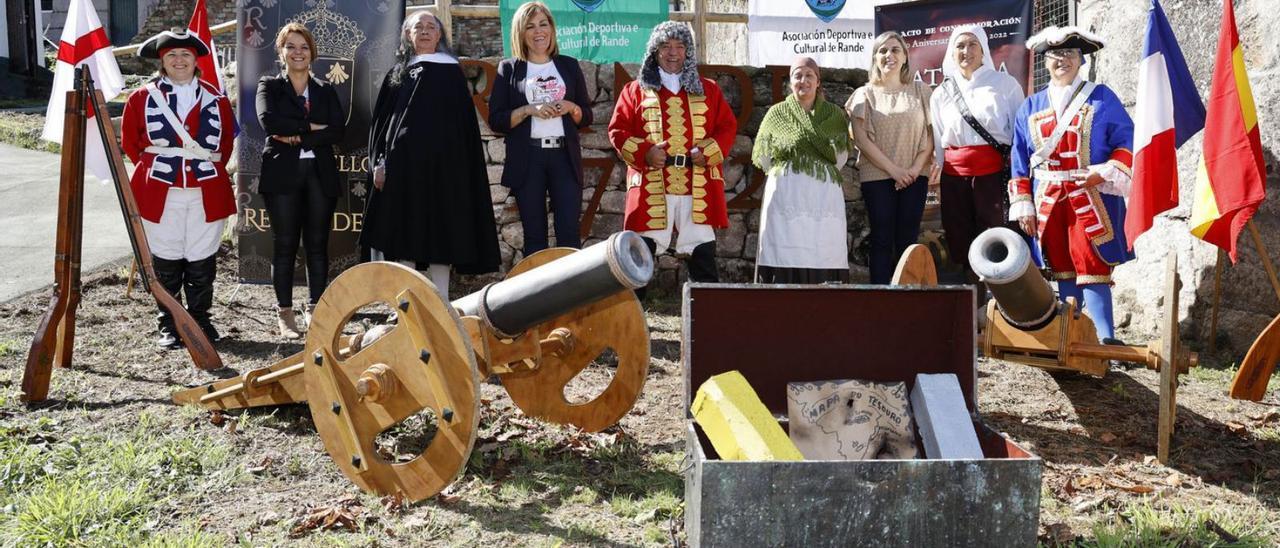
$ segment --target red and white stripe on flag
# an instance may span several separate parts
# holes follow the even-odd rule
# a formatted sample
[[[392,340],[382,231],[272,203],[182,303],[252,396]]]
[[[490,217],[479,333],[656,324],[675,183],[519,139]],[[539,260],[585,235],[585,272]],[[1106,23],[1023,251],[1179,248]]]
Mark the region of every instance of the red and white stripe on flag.
[[[1133,192],[1130,197],[1130,207],[1141,213],[1126,218],[1126,235],[1132,234],[1128,240],[1131,248],[1138,234],[1149,228],[1155,214],[1175,207],[1178,202],[1176,135],[1172,89],[1164,54],[1156,51],[1139,62],[1137,102],[1134,119],[1135,127],[1134,139]]]
[[[90,71],[96,88],[102,91],[105,99],[109,100],[120,94],[125,88],[125,82],[113,53],[111,44],[90,0],[71,0],[59,45],[52,90],[46,113],[46,120],[42,135],[42,139],[61,143],[63,131],[66,93],[74,88],[74,69],[78,66],[84,66]],[[105,181],[111,177],[106,154],[99,139],[86,137],[86,171]],[[92,128],[95,121],[91,120],[88,135],[96,135]]]
[[[208,49],[211,55],[198,57],[196,61],[201,73],[200,79],[212,85],[220,92],[225,93],[225,88],[222,83],[221,67],[218,61],[208,20],[205,0],[197,0],[194,10],[188,25],[188,31],[196,35]]]

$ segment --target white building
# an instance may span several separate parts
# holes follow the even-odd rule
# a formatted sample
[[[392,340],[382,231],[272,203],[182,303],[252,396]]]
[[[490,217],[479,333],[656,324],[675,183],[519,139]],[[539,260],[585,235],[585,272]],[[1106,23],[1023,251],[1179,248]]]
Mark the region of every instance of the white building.
[[[44,66],[44,45],[39,38],[43,27],[43,14],[39,6],[40,0],[0,0],[0,57],[5,59],[10,71],[22,74],[31,74],[32,66]]]

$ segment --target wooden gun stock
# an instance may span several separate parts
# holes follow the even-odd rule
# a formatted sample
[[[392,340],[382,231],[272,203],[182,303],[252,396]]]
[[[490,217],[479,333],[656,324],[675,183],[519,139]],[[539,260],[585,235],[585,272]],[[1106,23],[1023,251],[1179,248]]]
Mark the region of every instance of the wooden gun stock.
[[[1280,315],[1277,315],[1263,331],[1251,346],[1233,380],[1230,390],[1230,398],[1254,401],[1260,401],[1265,395],[1271,377],[1280,359]]]
[[[47,398],[54,359],[63,367],[70,367],[74,335],[74,314],[80,300],[79,255],[83,214],[83,181],[85,158],[84,142],[86,127],[86,116],[81,74],[78,69],[76,79],[77,89],[67,92],[61,156],[58,220],[55,248],[54,285],[51,301],[34,334],[22,382],[21,399],[26,402],[39,402]]]
[[[115,130],[108,116],[101,115],[95,117],[108,159],[113,181],[118,195],[135,258],[140,267],[144,285],[155,298],[159,305],[172,314],[178,332],[196,366],[204,370],[215,370],[224,367],[220,357],[203,331],[183,306],[165,290],[156,277],[152,261],[152,255],[147,242],[136,201],[132,191],[121,151],[115,134]],[[95,112],[106,113],[105,102],[101,91],[94,89],[91,95],[91,105]]]

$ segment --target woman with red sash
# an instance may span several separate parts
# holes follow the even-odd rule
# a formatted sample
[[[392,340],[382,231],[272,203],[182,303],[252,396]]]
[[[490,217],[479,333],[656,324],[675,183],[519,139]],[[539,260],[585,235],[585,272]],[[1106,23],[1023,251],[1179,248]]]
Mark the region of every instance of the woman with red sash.
[[[1013,136],[1015,116],[1024,98],[1023,89],[1013,77],[994,68],[987,37],[982,27],[968,25],[955,28],[950,38],[943,64],[946,80],[931,96],[931,111],[935,148],[935,165],[940,167],[941,217],[951,260],[963,267],[969,282],[978,283],[967,261],[969,247],[978,234],[989,228],[1004,225],[1007,214],[1008,153]]]

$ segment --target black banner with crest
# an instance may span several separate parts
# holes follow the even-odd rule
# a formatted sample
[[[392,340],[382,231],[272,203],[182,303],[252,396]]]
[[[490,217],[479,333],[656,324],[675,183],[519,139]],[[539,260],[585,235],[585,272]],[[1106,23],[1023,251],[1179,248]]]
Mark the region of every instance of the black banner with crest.
[[[270,222],[262,197],[257,193],[263,148],[268,137],[258,121],[255,103],[256,84],[262,76],[279,73],[282,69],[274,44],[277,31],[288,22],[300,22],[313,33],[316,44],[312,69],[315,77],[334,85],[348,114],[345,136],[335,152],[342,189],[334,215],[329,243],[330,276],[335,276],[361,260],[358,240],[369,187],[367,171],[367,136],[372,111],[383,76],[393,63],[406,0],[362,0],[338,2],[331,0],[240,0],[238,12],[237,73],[238,113],[241,132],[237,140],[236,160],[239,167],[237,175],[239,278],[242,283],[270,283],[272,246]],[[297,281],[304,280],[305,264],[300,257],[297,262]]]

